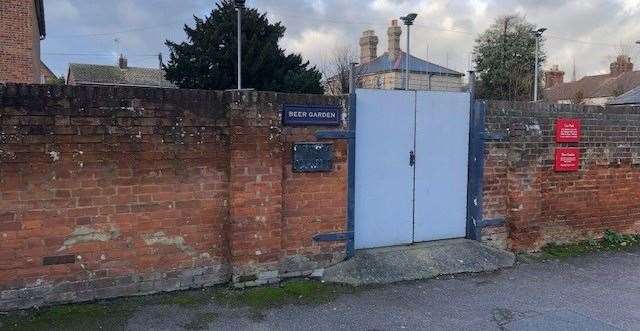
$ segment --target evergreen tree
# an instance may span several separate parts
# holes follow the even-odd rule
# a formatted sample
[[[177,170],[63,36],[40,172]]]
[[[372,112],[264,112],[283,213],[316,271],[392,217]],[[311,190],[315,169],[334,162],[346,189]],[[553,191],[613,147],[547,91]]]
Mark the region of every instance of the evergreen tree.
[[[503,100],[532,100],[535,76],[535,66],[536,38],[534,34],[536,27],[520,16],[505,16],[497,19],[494,24],[477,38],[474,50],[474,59],[479,79],[478,94],[480,98]],[[541,37],[539,64],[541,69],[545,59],[545,55],[542,49],[544,41]],[[540,80],[543,75],[539,75]]]
[[[166,44],[170,50],[170,59],[165,67],[167,79],[182,88],[225,90],[237,88],[237,25],[237,13],[231,0],[222,0],[205,20],[195,17],[195,27],[184,26],[189,41],[178,43],[167,40]],[[284,35],[286,28],[280,23],[270,24],[265,15],[252,8],[245,8],[242,17],[242,68],[243,88],[252,88],[257,90],[296,93],[323,93],[321,82],[322,74],[298,54],[286,55],[284,50],[279,47],[278,42]]]

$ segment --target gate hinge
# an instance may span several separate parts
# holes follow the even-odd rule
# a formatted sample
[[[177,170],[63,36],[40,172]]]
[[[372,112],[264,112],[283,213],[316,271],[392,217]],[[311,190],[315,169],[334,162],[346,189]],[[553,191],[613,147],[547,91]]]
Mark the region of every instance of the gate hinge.
[[[499,218],[495,218],[497,219],[485,219],[481,220],[477,226],[481,228],[493,227],[497,227],[504,226],[506,223],[505,219]]]
[[[510,135],[506,132],[483,132],[482,134],[482,138],[486,141],[504,141],[508,140],[509,136]]]

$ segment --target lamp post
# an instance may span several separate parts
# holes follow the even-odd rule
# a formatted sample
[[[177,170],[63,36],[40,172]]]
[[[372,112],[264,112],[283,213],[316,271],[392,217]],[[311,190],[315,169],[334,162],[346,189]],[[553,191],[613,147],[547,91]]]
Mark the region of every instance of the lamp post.
[[[418,15],[414,13],[412,13],[400,18],[404,23],[407,27],[407,48],[405,64],[405,90],[409,90],[409,71],[410,49],[410,29]]]
[[[241,60],[242,52],[242,41],[241,37],[242,17],[242,11],[245,7],[246,0],[234,0],[235,5],[237,13],[237,41],[238,45],[237,50],[237,62],[238,60],[237,69],[237,85],[238,90],[242,90],[242,58]]]
[[[542,35],[547,29],[548,28],[541,28],[533,32],[535,37],[535,70],[534,93],[534,102],[538,102],[539,69],[539,46]]]

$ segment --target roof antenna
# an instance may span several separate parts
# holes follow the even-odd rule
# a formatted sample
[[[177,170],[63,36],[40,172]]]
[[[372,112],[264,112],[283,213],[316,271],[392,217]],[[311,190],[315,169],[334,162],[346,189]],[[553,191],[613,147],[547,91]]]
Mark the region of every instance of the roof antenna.
[[[121,65],[122,59],[124,59],[125,58],[121,47],[121,42],[119,38],[115,38],[114,41],[115,47],[116,45],[116,50],[119,56],[117,62],[120,67]]]
[[[116,50],[118,54],[122,54],[121,43],[120,39],[119,38],[115,38],[114,41],[115,47],[116,45]]]

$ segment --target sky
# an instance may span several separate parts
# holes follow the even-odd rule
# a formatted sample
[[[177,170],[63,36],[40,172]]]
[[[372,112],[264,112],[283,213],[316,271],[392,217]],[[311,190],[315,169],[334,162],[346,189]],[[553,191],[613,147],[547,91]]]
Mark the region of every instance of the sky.
[[[640,0],[583,0],[573,1],[551,0],[248,0],[246,4],[268,14],[270,21],[281,21],[288,29],[280,45],[289,52],[299,53],[323,70],[337,51],[350,47],[355,53],[359,52],[358,40],[364,30],[373,29],[381,40],[378,49],[379,56],[387,47],[386,32],[391,20],[412,12],[419,14],[411,34],[412,54],[452,69],[464,72],[469,70],[472,49],[477,35],[489,27],[496,18],[508,14],[519,14],[535,25],[548,28],[544,49],[548,57],[545,67],[556,64],[566,72],[565,80],[572,80],[574,63],[577,78],[587,75],[607,73],[610,64],[621,51],[630,56],[640,70],[640,46],[634,43],[640,39]],[[165,40],[185,41],[184,24],[193,25],[193,16],[203,17],[209,14],[216,4],[214,0],[45,0],[47,36],[42,43],[43,61],[58,75],[66,75],[68,63],[116,64],[118,53],[125,53],[131,66],[158,67],[158,52],[168,59],[168,50],[164,44]]]

